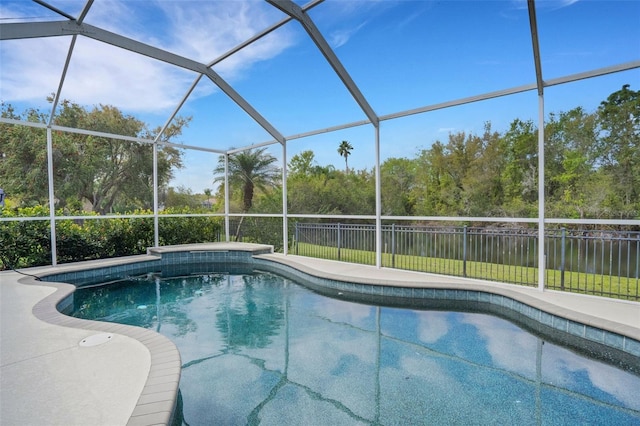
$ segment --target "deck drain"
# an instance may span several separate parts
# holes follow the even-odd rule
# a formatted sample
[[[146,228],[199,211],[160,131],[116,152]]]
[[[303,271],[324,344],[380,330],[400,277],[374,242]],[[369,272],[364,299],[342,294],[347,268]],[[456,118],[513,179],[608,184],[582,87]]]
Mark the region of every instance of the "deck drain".
[[[82,340],[79,345],[84,347],[88,347],[100,345],[108,342],[113,338],[113,334],[109,333],[99,333],[101,334],[96,334],[88,337]]]

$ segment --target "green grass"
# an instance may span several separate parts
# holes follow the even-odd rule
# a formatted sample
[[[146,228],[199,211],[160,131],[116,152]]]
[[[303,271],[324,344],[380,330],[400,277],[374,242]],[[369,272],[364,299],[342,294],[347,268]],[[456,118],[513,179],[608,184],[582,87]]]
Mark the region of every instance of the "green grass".
[[[382,266],[424,272],[473,278],[531,286],[537,286],[538,278],[538,268],[532,267],[507,265],[483,262],[466,261],[466,276],[463,261],[459,260],[396,254],[393,261],[390,253],[382,253]],[[568,271],[564,271],[564,288],[561,289],[562,271],[547,269],[545,279],[545,287],[551,289],[598,295],[615,298],[640,301],[638,291],[639,279]],[[375,252],[341,248],[338,256],[338,248],[301,243],[289,250],[292,253],[297,253],[304,256],[362,264],[375,265]]]

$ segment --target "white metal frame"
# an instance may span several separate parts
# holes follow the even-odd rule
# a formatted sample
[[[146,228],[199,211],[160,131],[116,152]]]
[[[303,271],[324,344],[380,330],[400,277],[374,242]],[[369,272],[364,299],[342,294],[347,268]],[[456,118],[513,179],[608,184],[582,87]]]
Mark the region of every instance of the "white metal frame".
[[[51,225],[52,265],[56,265],[56,219],[100,219],[112,217],[78,216],[55,216],[52,159],[52,130],[56,130],[150,144],[153,148],[154,199],[153,203],[154,243],[158,246],[158,219],[159,215],[157,163],[159,146],[164,145],[225,155],[225,207],[224,212],[226,241],[230,240],[229,218],[246,216],[261,217],[281,217],[283,221],[283,252],[287,255],[288,229],[288,218],[342,218],[376,220],[376,266],[381,268],[381,220],[504,222],[538,223],[539,238],[543,238],[546,223],[640,225],[640,220],[578,220],[545,218],[544,175],[544,88],[629,70],[640,68],[640,60],[565,76],[545,81],[541,65],[536,14],[535,0],[527,0],[536,82],[524,85],[380,116],[376,114],[307,12],[324,1],[313,0],[302,7],[290,0],[265,0],[271,5],[286,14],[285,18],[235,47],[209,63],[205,64],[84,23],[84,19],[93,4],[93,0],[88,0],[78,16],[74,17],[42,0],[33,1],[67,19],[60,21],[24,23],[0,23],[0,41],[26,38],[72,36],[69,49],[47,124],[0,118],[1,123],[46,128],[50,218],[0,218],[0,221],[21,220],[49,220]],[[382,215],[380,163],[380,124],[384,121],[525,92],[534,91],[538,93],[538,206],[538,218],[441,217],[403,217]],[[56,109],[78,36],[87,37],[197,73],[196,78],[168,119],[159,134],[152,140],[58,126],[53,124]],[[211,68],[215,65],[291,21],[299,23],[322,54],[368,119],[292,135],[286,137],[267,120]],[[374,215],[360,215],[340,216],[289,214],[287,210],[287,141],[365,125],[371,125],[374,130],[376,205]],[[203,76],[207,77],[270,135],[274,139],[235,149],[215,149],[165,142],[159,139],[188,99]],[[229,208],[228,161],[231,154],[278,143],[282,144],[283,214],[233,214]],[[539,289],[544,290],[545,259],[544,244],[538,244]],[[138,217],[141,215],[121,215],[117,217]],[[221,216],[220,213],[202,216]]]

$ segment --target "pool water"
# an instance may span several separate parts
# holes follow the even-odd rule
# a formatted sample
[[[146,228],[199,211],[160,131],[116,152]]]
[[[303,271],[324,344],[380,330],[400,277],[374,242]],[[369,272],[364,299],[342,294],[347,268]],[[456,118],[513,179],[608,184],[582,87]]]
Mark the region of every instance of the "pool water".
[[[287,279],[268,273],[242,273],[163,278],[132,279],[113,284],[76,290],[73,316],[129,324],[156,330],[174,341],[182,355],[182,422],[191,426],[216,424],[321,425],[471,424],[564,425],[571,424],[640,425],[640,375],[591,358],[543,339],[502,318],[483,313],[409,309],[368,305],[322,296]]]

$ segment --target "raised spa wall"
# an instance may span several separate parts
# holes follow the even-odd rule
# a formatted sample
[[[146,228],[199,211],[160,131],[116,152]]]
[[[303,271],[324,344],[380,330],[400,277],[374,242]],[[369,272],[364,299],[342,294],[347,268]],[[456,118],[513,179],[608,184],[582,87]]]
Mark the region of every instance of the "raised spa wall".
[[[55,274],[46,276],[41,280],[71,283],[79,287],[86,285],[154,272],[162,271],[163,275],[172,276],[201,272],[212,272],[210,265],[215,264],[216,270],[227,271],[243,266],[277,273],[300,281],[305,285],[332,295],[360,295],[367,296],[368,300],[389,301],[431,300],[477,302],[490,304],[511,311],[555,330],[613,348],[636,357],[640,357],[640,341],[612,331],[605,330],[556,315],[501,294],[496,294],[494,288],[483,291],[475,290],[399,286],[348,282],[315,276],[278,261],[270,256],[260,255],[273,253],[270,246],[247,245],[244,249],[237,250],[223,249],[209,250],[187,245],[149,249],[150,258],[135,262]],[[57,308],[63,313],[72,300],[68,298],[61,301]]]
[[[238,243],[215,243],[164,247],[149,249],[147,255],[61,265],[53,273],[45,272],[32,284],[57,286],[57,291],[39,302],[33,309],[33,314],[41,320],[57,325],[120,334],[136,339],[147,347],[151,356],[150,370],[143,390],[127,424],[133,426],[173,423],[178,402],[181,367],[180,354],[173,342],[154,331],[126,325],[84,320],[63,315],[73,308],[73,289],[89,285],[120,280],[124,278],[159,272],[168,277],[198,273],[254,271],[259,270],[276,273],[326,295],[371,303],[412,307],[424,307],[431,306],[478,310],[505,317],[523,326],[548,336],[572,347],[588,351],[600,359],[617,362],[640,373],[640,340],[613,331],[620,328],[633,336],[639,333],[637,328],[605,321],[601,323],[611,325],[609,330],[596,327],[576,320],[586,315],[564,310],[567,317],[548,312],[558,308],[510,290],[489,285],[462,281],[448,284],[421,282],[411,286],[411,282],[375,279],[347,279],[328,271],[316,270],[282,255],[274,254],[272,246]]]

